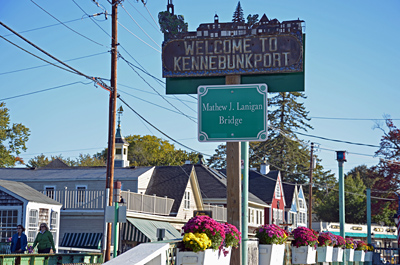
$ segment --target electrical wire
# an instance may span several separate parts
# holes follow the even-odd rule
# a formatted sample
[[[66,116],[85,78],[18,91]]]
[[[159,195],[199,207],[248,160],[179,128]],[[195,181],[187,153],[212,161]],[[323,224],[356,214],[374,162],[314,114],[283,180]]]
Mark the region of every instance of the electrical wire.
[[[330,117],[309,117],[312,119],[319,119],[336,120],[340,120],[357,121],[374,121],[381,120],[385,120],[387,119],[378,118],[380,119],[364,118],[346,118]],[[393,120],[400,120],[400,119],[390,119]]]
[[[66,71],[67,71],[74,74],[79,74],[75,72],[70,70],[57,65],[46,60],[26,50],[2,36],[0,36],[0,38],[1,38],[18,48],[27,53],[47,63],[54,66]],[[2,24],[1,21],[0,24]]]
[[[128,0],[126,0],[143,18],[158,32],[160,33],[158,34],[162,34],[157,24],[156,23],[156,27],[138,10],[129,0]]]
[[[43,11],[49,15],[60,23],[64,26],[69,29],[75,33],[92,42],[98,45],[105,47],[107,47],[107,46],[95,41],[80,33],[71,28],[58,19],[43,8],[34,1],[32,0],[30,1],[32,2],[37,6]]]
[[[154,41],[155,40],[148,35],[148,34],[137,22],[125,8],[122,4],[121,6],[123,9],[134,22],[146,35],[146,37],[147,35],[149,39],[154,43],[161,49],[161,47],[158,43]]]
[[[49,63],[46,64],[27,68],[15,70],[1,73],[0,74],[1,75],[14,73],[27,70],[30,70],[43,67],[49,66]],[[66,62],[78,60],[95,56],[107,53],[109,52],[102,52],[100,53],[94,54],[80,57],[66,60],[63,62]]]
[[[66,21],[59,23],[49,25],[45,26],[32,29],[22,31],[18,32],[19,34],[38,30],[47,28],[60,25],[61,24],[65,24],[77,21],[82,20],[82,18],[77,18],[79,19],[75,19],[67,21]],[[10,33],[11,34],[9,34],[4,35],[5,37],[10,36],[14,35]]]
[[[151,123],[148,121],[136,111],[127,103],[119,96],[118,97],[119,101],[120,100],[139,117],[152,127],[158,131],[160,133],[172,141],[178,144],[179,145],[184,147],[194,152],[202,154],[206,156],[211,157],[211,155],[200,152],[185,145],[174,139],[156,127]]]
[[[126,30],[132,35],[145,44],[156,51],[161,54],[161,52],[162,51],[158,50],[146,42],[135,34],[128,29],[122,24],[118,21],[118,24],[124,28]]]
[[[178,114],[182,115],[183,114],[179,112],[162,106],[146,100],[139,97],[137,97],[131,94],[121,90],[119,90],[119,91],[137,99],[150,104],[158,107],[175,113]],[[195,119],[196,119],[195,117],[189,116],[190,118]]]
[[[142,2],[148,13],[154,22],[157,27],[159,28],[159,27],[156,21],[148,9],[145,2],[143,1],[145,0],[142,0]]]
[[[12,99],[26,96],[39,93],[48,91],[64,87],[69,86],[80,83],[84,85],[92,84],[91,83],[85,83],[81,81],[77,81],[79,82],[75,82],[67,84],[54,87],[45,89],[32,92],[27,93],[14,96],[6,98],[4,98],[0,99],[0,101],[3,101]]]
[[[1,25],[7,29],[26,42],[35,48],[51,58],[56,61],[70,69],[71,70],[65,69],[64,70],[71,72],[72,69],[72,73],[80,75],[88,79],[93,81],[98,85],[105,89],[106,90],[111,91],[112,89],[104,83],[101,79],[102,78],[92,77],[88,76],[77,70],[60,60],[45,51],[22,36],[10,28],[0,21],[0,25]],[[47,62],[59,68],[63,69],[63,68],[59,66],[49,62]],[[4,37],[0,36],[1,37],[5,39]],[[36,56],[32,54],[33,56],[38,57]]]
[[[171,103],[163,96],[145,79],[128,63],[128,65],[149,87],[153,89],[153,91],[157,93],[160,97],[162,97],[164,101],[165,101],[171,106],[183,115],[185,116],[193,122],[197,123],[196,122],[196,120],[195,120],[191,117],[181,111]],[[119,55],[121,59],[127,62],[123,56]]]

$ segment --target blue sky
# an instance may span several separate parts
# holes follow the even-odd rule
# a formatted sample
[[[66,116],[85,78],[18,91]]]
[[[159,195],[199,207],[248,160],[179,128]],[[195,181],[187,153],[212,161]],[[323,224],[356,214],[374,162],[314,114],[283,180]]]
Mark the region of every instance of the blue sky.
[[[304,133],[327,138],[378,146],[383,133],[373,126],[385,114],[391,115],[392,119],[400,119],[398,101],[400,94],[398,79],[400,53],[398,47],[400,40],[398,32],[400,4],[399,0],[373,1],[246,1],[240,1],[245,14],[266,14],[270,19],[275,18],[281,21],[300,18],[306,22],[306,94],[308,98],[304,101],[314,129]],[[95,154],[107,146],[108,110],[108,92],[84,78],[49,65],[0,39],[0,101],[4,101],[10,110],[11,122],[22,123],[31,129],[31,134],[27,151],[21,155],[26,162],[31,158],[42,153],[48,156],[61,154],[65,157],[75,158],[81,153]],[[159,129],[185,145],[207,154],[212,154],[219,143],[198,143],[197,138],[197,124],[176,111],[171,104],[191,117],[197,117],[197,104],[195,98],[184,95],[165,95],[165,86],[155,79],[162,79],[160,47],[163,39],[153,20],[157,20],[158,12],[166,10],[167,1],[147,1],[146,7],[140,2],[125,0],[119,10],[119,31],[118,38],[120,54],[135,67],[142,67],[156,78],[153,78],[138,71],[139,75],[121,58],[118,62],[118,90],[122,98],[133,108]],[[111,19],[101,15],[91,19],[87,16],[106,11],[111,14],[110,4],[104,0],[98,0],[99,6],[90,0],[68,0],[62,1],[0,1],[0,20],[46,51],[87,75],[110,79],[110,37]],[[337,174],[337,164],[334,150],[348,150],[348,161],[345,165],[345,172],[358,165],[365,164],[369,166],[377,164],[378,158],[372,157],[377,148],[347,144],[303,136],[299,136],[302,140],[315,142],[318,146],[317,154],[325,168]],[[174,0],[175,14],[183,14],[191,32],[201,23],[212,23],[214,15],[218,14],[220,22],[230,22],[238,1],[192,1]],[[124,106],[125,111],[122,117],[122,131],[123,135],[136,134],[148,134],[166,138],[139,119],[134,113]],[[3,28],[0,27],[0,35],[40,57],[54,62]],[[46,89],[50,90],[20,97],[14,97]],[[395,120],[395,125],[400,126],[400,122]],[[62,25],[55,18],[66,23]]]

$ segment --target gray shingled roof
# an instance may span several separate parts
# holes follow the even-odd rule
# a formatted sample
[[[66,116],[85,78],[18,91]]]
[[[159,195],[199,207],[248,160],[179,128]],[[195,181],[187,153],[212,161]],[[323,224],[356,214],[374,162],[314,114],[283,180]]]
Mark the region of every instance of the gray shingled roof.
[[[184,165],[182,166],[157,166],[154,170],[152,176],[150,180],[145,194],[150,195],[154,194],[160,197],[166,196],[175,200],[171,210],[172,213],[177,213],[185,192],[193,166],[194,165]]]
[[[287,184],[283,183],[283,190],[285,199],[286,207],[287,208],[291,208],[295,189],[295,185],[289,184]]]
[[[30,181],[46,180],[57,181],[71,181],[75,179],[84,180],[106,180],[106,167],[71,167],[69,168],[56,169],[52,168],[40,168],[36,169],[22,168],[0,168],[0,179],[4,180],[17,181],[22,181],[26,183]],[[136,168],[114,168],[114,179],[123,180],[127,180],[139,176],[153,167],[140,167]]]
[[[23,183],[14,181],[1,180],[0,183],[0,187],[1,187],[27,200],[27,201],[40,203],[56,205],[61,205],[60,203],[50,198],[34,189]]]
[[[261,173],[256,171],[250,170],[249,175],[249,191],[266,203],[271,204],[272,202],[276,184],[276,182],[279,172],[278,170],[271,171],[266,175],[261,174]]]
[[[249,182],[249,188],[248,197],[248,201],[251,202],[262,204],[271,204],[264,201],[251,190],[250,181]],[[225,177],[226,179],[226,169],[222,169],[218,171],[223,174]],[[226,189],[225,191],[225,198],[226,196]],[[249,174],[249,178],[250,180],[250,176]],[[226,181],[225,184],[226,186]]]

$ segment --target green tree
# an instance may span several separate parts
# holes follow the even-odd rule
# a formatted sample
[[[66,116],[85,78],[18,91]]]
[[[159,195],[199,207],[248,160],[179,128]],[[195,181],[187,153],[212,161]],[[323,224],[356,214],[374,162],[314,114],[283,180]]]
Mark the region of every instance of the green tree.
[[[219,169],[225,168],[226,166],[226,145],[222,144],[220,146],[219,144],[216,150],[215,148],[215,154],[212,155],[207,161],[208,166]]]
[[[131,165],[136,166],[150,166],[173,165],[179,165],[183,164],[186,160],[190,160],[194,163],[198,162],[197,153],[193,152],[189,153],[183,150],[179,150],[175,149],[174,145],[165,140],[163,140],[155,136],[145,135],[146,136],[134,135],[130,135],[124,139],[130,144],[128,148],[128,159]]]
[[[245,21],[242,7],[241,6],[240,1],[239,1],[235,10],[233,14],[233,17],[232,22],[237,23],[244,23]]]
[[[5,103],[0,101],[0,167],[10,167],[14,166],[18,163],[23,164],[23,160],[18,156],[21,152],[27,150],[26,146],[26,142],[28,141],[30,133],[29,129],[20,123],[16,123],[10,124],[10,120],[9,109],[5,107]]]
[[[38,155],[33,158],[30,159],[26,165],[27,167],[32,168],[38,168],[43,167],[50,163],[52,160],[47,157],[43,154],[39,155]]]
[[[366,209],[365,186],[361,178],[357,176],[358,177],[347,176],[345,179],[345,219],[347,223],[366,223]],[[330,222],[339,222],[339,203],[338,184],[336,184],[334,188],[329,191],[324,197],[320,204],[315,207],[315,212],[319,219],[323,221]]]
[[[105,166],[105,161],[100,157],[95,156],[97,155],[84,154],[80,154],[78,158],[74,159],[68,158],[64,158],[61,154],[57,156],[51,156],[50,158],[46,157],[43,153],[29,160],[26,166],[29,167],[34,168],[38,168],[43,167],[47,165],[56,159],[59,159],[69,166],[73,167],[80,166],[84,167],[101,166]]]
[[[158,17],[161,31],[166,35],[169,36],[173,36],[183,32],[187,32],[188,28],[188,24],[184,22],[184,17],[181,15],[173,15],[167,11],[163,11],[158,14]]]
[[[257,157],[266,157],[272,168],[280,170],[284,181],[303,183],[308,179],[307,174],[309,169],[310,153],[307,146],[301,144],[296,134],[296,132],[313,128],[309,123],[310,119],[303,103],[299,101],[306,99],[306,97],[303,93],[295,92],[281,92],[276,94],[269,100],[268,105],[270,110],[268,115],[269,125],[268,134],[269,132],[268,140],[264,142],[260,142],[254,146]]]
[[[255,24],[259,21],[258,20],[259,15],[257,14],[253,15],[249,14],[247,17],[247,24],[250,29],[254,24]]]
[[[91,156],[90,154],[80,154],[78,158],[77,157],[77,162],[78,166],[90,167],[97,166],[105,166],[105,160],[104,160],[100,158],[96,157],[96,155]]]

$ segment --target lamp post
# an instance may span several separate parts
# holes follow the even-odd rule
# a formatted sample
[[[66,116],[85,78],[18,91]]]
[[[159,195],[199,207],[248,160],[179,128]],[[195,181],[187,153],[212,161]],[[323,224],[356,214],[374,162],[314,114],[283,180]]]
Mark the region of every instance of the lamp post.
[[[338,164],[339,166],[339,211],[340,231],[340,237],[341,235],[344,239],[345,237],[345,206],[344,181],[343,166],[345,161],[346,163],[346,152],[344,151],[336,151]],[[343,260],[346,260],[346,252],[344,252]],[[341,263],[339,264],[345,264],[345,262]]]

